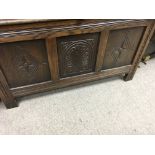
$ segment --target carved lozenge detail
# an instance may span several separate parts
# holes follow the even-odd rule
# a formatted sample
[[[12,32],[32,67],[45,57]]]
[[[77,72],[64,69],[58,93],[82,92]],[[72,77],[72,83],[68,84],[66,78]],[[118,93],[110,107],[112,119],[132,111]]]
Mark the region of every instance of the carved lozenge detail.
[[[142,27],[138,27],[134,28],[130,28],[117,30],[111,31],[109,37],[106,49],[106,52],[104,60],[103,69],[108,69],[132,64],[132,61],[136,51],[142,35],[144,28]]]
[[[132,43],[131,43],[129,38],[128,35],[129,32],[127,31],[123,32],[122,31],[122,36],[123,40],[121,46],[119,47],[114,47],[111,51],[111,55],[113,58],[113,65],[118,64],[116,63],[120,60],[118,59],[121,59],[121,55],[125,52],[130,52],[132,49]]]

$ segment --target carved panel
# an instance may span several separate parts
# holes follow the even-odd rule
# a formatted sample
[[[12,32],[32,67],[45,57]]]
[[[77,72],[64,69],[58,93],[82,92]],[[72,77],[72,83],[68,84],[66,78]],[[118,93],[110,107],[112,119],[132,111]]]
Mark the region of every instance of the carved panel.
[[[42,82],[47,81],[51,79],[50,76],[49,66],[48,66],[46,50],[44,41],[42,40],[38,40],[34,41],[29,41],[10,43],[0,44],[0,65],[5,75],[10,87],[12,87],[12,88]]]
[[[135,28],[131,28],[118,30],[114,30],[110,32],[108,41],[106,49],[105,57],[104,58],[103,69],[108,69],[122,66],[129,65],[131,64],[134,56],[137,49],[143,33],[144,31],[144,27],[137,27]]]
[[[94,33],[92,34],[87,34],[72,36],[62,37],[57,39],[58,48],[59,62],[60,77],[66,77],[81,74],[90,72],[94,71],[95,66],[95,62],[98,49],[98,45],[99,33]]]

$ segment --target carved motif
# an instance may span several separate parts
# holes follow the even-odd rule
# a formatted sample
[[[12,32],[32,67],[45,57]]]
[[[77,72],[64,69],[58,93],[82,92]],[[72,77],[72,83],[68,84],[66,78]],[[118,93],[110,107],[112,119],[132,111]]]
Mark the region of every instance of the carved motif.
[[[117,30],[111,31],[109,37],[107,45],[106,52],[104,60],[103,69],[108,69],[122,66],[126,65],[130,65],[132,62],[133,58],[138,46],[138,44],[140,41],[144,29],[143,27],[137,28],[131,28],[127,29]],[[134,34],[134,38],[133,36]]]
[[[32,78],[36,73],[38,71],[39,65],[47,65],[47,62],[39,62],[36,58],[29,54],[30,53],[26,48],[22,48],[22,47],[18,45],[17,47],[17,45],[13,47],[15,48],[17,54],[14,58],[14,63],[18,71],[21,72],[22,77],[23,76],[31,77]]]
[[[29,85],[46,81],[49,81],[51,78],[49,68],[47,55],[45,45],[43,40],[37,40],[33,41],[30,41],[18,42],[2,44],[0,46],[0,65],[2,65],[2,69],[4,73],[10,87],[14,88],[22,86]]]
[[[96,56],[97,50],[97,39],[96,37],[92,37],[92,38],[81,39],[77,39],[71,40],[73,39],[68,40],[64,40],[60,41],[60,44],[58,44],[60,48],[59,49],[61,60],[60,59],[61,67],[60,65],[61,76],[65,77],[66,76],[79,74],[87,72],[91,72],[93,69],[94,64]]]
[[[65,60],[66,64],[65,62],[66,67],[65,68],[67,72],[72,72],[72,73],[74,72],[73,67],[73,65],[76,61],[82,61],[80,62],[81,66],[81,70],[87,70],[89,67],[89,52],[91,53],[93,49],[92,44],[93,46],[93,39],[88,39],[86,40],[80,40],[76,41],[64,42],[61,43],[63,47],[61,48],[64,48],[65,56]],[[76,59],[79,57],[79,59],[77,60]]]
[[[114,47],[111,51],[111,55],[113,58],[113,65],[114,65],[118,62],[121,57],[121,55],[125,52],[130,52],[128,51],[132,50],[132,48],[129,37],[128,36],[128,31],[124,31],[126,32],[122,32],[123,41],[120,47]]]

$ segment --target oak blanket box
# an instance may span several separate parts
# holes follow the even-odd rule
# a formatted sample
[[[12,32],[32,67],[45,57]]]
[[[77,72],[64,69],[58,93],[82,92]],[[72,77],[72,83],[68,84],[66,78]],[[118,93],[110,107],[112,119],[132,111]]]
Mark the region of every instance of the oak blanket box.
[[[82,20],[77,20],[0,20],[0,98],[7,108],[17,107],[18,103],[17,101],[19,97],[42,92],[73,85],[114,76],[123,75],[125,82],[132,79],[145,50],[154,31],[154,22],[151,20],[134,20],[130,19],[124,20]]]

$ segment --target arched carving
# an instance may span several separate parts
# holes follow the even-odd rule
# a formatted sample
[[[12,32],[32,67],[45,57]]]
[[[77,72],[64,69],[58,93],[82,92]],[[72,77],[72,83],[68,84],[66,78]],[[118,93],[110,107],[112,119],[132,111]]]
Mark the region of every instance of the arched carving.
[[[72,41],[72,35],[70,39],[70,37],[65,37],[65,39],[59,40],[58,43],[58,50],[60,59],[60,68],[61,76],[63,77],[71,75],[74,75],[87,72],[91,72],[94,68],[95,60],[97,52],[98,44],[98,37],[96,37],[93,33],[91,38],[89,33],[89,37],[81,38],[79,35],[76,39],[75,37]],[[85,35],[81,35],[81,36],[85,36]],[[68,38],[68,40],[66,39]],[[86,35],[87,36],[87,33]]]

